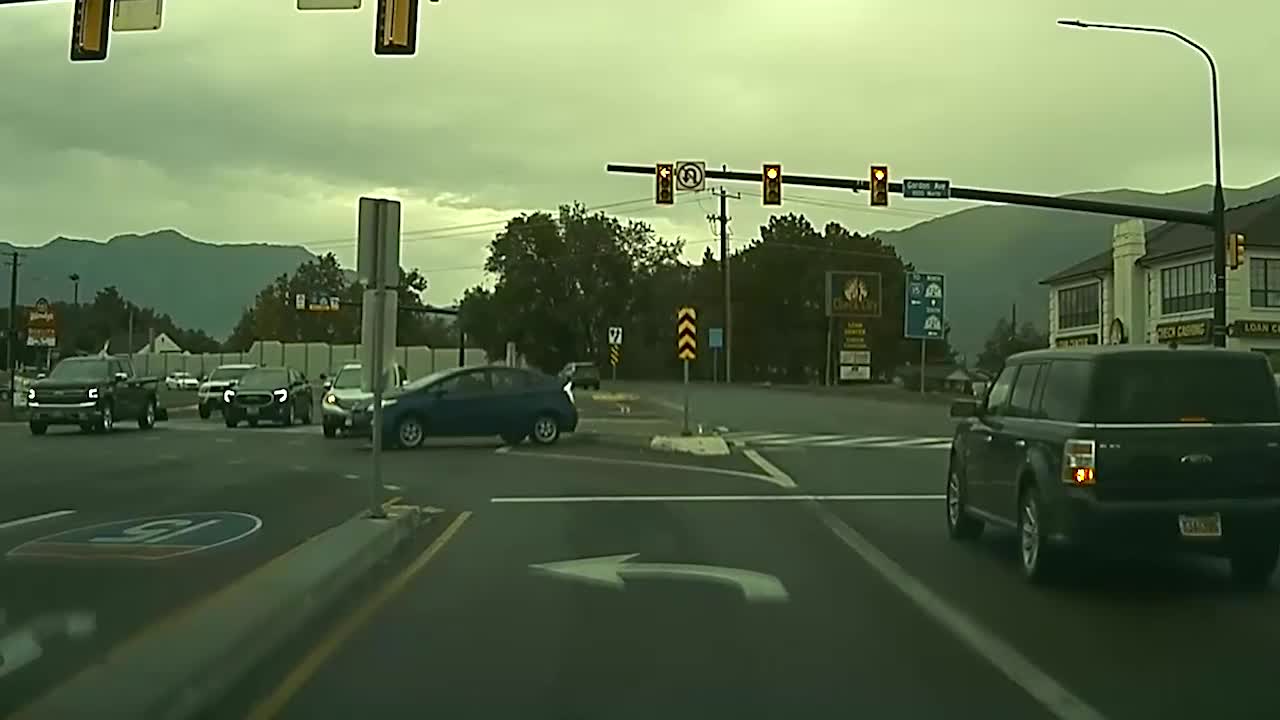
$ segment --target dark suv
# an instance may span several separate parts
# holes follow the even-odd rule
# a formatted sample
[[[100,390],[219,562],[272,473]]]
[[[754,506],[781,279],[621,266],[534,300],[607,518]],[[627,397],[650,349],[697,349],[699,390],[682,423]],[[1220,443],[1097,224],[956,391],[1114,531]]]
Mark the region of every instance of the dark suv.
[[[601,379],[600,373],[594,362],[572,362],[567,364],[558,374],[562,381],[572,381],[574,387],[599,390]]]
[[[1266,586],[1280,559],[1280,408],[1269,364],[1264,355],[1241,351],[1132,346],[1106,346],[1095,348],[1040,350],[1012,355],[981,403],[965,400],[954,403],[950,415],[964,419],[955,431],[946,488],[948,530],[953,539],[975,539],[987,522],[1018,530],[1022,572],[1032,581],[1044,579],[1071,547],[1090,546],[1123,551],[1136,548],[1189,550],[1228,556],[1234,578],[1245,586]]]

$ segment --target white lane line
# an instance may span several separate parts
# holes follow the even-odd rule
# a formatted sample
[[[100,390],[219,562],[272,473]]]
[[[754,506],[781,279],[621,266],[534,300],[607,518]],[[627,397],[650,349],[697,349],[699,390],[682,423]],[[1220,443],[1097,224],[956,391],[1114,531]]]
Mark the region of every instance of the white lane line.
[[[356,480],[360,479],[360,475],[352,473],[348,473],[343,476],[345,480]]]
[[[815,498],[808,505],[823,523],[843,542],[887,581],[905,595],[924,612],[952,633],[1057,717],[1063,720],[1103,720],[1105,716],[1070,691],[1009,644],[948,602],[913,576],[865,537],[833,514]],[[941,499],[945,496],[933,495],[929,499]]]
[[[779,494],[733,495],[728,494],[706,495],[636,495],[518,496],[494,497],[489,500],[493,504],[545,504],[568,503],[687,502],[785,502],[807,501],[834,502],[941,501],[946,497],[941,494],[838,494],[828,495],[806,494]]]
[[[235,466],[246,464],[246,460],[242,458],[233,458],[228,460],[228,464]]]
[[[923,438],[915,438],[883,443],[880,447],[937,447],[944,443],[950,445],[951,438],[929,437]]]
[[[77,511],[67,509],[48,512],[41,514],[14,519],[8,521],[0,522],[0,530],[10,528],[17,527],[33,523],[73,514]]]
[[[925,613],[951,632],[1056,716],[1065,720],[1103,720],[1099,712],[1077,697],[1006,642],[948,603],[859,533],[833,514],[815,499],[810,506],[825,526],[887,581],[911,600]],[[943,496],[933,495],[931,499],[939,499]]]
[[[863,560],[937,622],[951,632],[1057,717],[1066,720],[1103,720],[1102,714],[1079,698],[1010,645],[945,600],[918,580],[859,533],[816,502],[812,507],[826,526]]]
[[[627,465],[669,470],[678,470],[697,473],[714,474],[737,477],[741,477],[773,483],[774,479],[765,475],[743,471],[694,465],[625,459],[596,457],[553,453],[538,451],[522,451],[507,453],[515,456],[535,458],[555,459],[606,464]]]
[[[383,484],[384,489],[394,492],[398,492],[404,490],[401,486],[393,484]]]
[[[218,437],[214,439],[214,443],[224,444],[228,444],[233,442],[233,438],[222,437]]]
[[[291,470],[298,472],[305,472],[309,470],[309,465],[296,464],[291,466]]]
[[[826,443],[825,446],[832,447],[848,447],[861,445],[871,443],[882,443],[903,440],[904,436],[861,436],[857,437],[849,437],[842,440]]]
[[[764,471],[771,479],[774,484],[784,488],[793,488],[797,487],[793,479],[785,472],[765,458],[757,451],[753,449],[745,449],[742,454]]]
[[[782,439],[794,437],[793,433],[753,433],[746,432],[742,433],[733,433],[727,436],[734,440],[751,443],[754,442],[761,442],[778,439]]]

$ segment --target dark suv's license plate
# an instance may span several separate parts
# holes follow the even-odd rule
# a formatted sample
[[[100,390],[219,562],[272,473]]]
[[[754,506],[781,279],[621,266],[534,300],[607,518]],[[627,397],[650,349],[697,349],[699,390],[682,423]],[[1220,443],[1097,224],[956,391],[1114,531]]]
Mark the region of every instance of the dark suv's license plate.
[[[1183,537],[1218,537],[1222,535],[1220,514],[1216,513],[1201,515],[1179,515],[1180,532]]]

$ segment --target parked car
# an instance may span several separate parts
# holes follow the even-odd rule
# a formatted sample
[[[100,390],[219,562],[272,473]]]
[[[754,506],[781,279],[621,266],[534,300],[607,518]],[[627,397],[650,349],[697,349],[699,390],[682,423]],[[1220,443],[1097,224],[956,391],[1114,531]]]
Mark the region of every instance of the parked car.
[[[135,420],[141,430],[151,429],[157,420],[167,419],[167,414],[158,399],[159,377],[136,377],[129,357],[98,355],[66,358],[60,361],[49,373],[30,383],[27,392],[30,432],[34,435],[44,435],[49,427],[55,425],[78,425],[83,431],[112,432],[117,419]]]
[[[550,445],[558,441],[561,435],[575,430],[579,421],[571,385],[555,377],[529,370],[495,365],[458,368],[437,372],[411,382],[386,397],[382,403],[383,443],[389,447],[416,448],[428,437],[484,436],[497,435],[510,445],[519,444],[527,437],[537,444]],[[371,403],[361,412],[355,414],[353,421],[356,428],[368,430],[374,409]]]
[[[348,363],[342,367],[333,380],[325,382],[322,409],[323,434],[327,438],[336,437],[339,432],[353,428],[353,413],[362,410],[371,403],[372,393],[362,390],[362,363]],[[407,371],[397,363],[394,367],[394,373],[389,389],[393,390],[403,387],[408,381]]]
[[[195,377],[188,373],[179,371],[172,373],[165,379],[166,387],[171,390],[195,390],[199,387],[199,382]]]
[[[285,426],[292,425],[295,420],[305,425],[310,423],[312,419],[314,396],[310,385],[301,373],[291,368],[283,367],[259,367],[248,371],[241,377],[236,386],[225,391],[223,412],[226,426],[234,429],[242,421],[247,422],[250,427],[255,427],[262,421],[275,422]]]
[[[600,389],[601,376],[595,362],[570,362],[557,374],[563,381],[572,381],[573,385],[584,389]]]
[[[244,374],[256,367],[252,364],[228,364],[217,367],[204,382],[200,384],[197,397],[198,401],[198,413],[200,418],[208,419],[214,411],[221,412],[225,405],[225,398],[226,390],[235,386]]]
[[[952,405],[951,415],[961,419],[954,436],[946,487],[947,526],[952,539],[977,538],[986,523],[1015,529],[1019,535],[1021,570],[1030,581],[1049,577],[1063,558],[1079,547],[1101,547],[1108,553],[1133,550],[1181,550],[1226,556],[1235,581],[1254,588],[1266,585],[1280,561],[1280,405],[1266,357],[1247,351],[1114,345],[1098,347],[1030,351],[1012,356],[981,403],[963,399]]]

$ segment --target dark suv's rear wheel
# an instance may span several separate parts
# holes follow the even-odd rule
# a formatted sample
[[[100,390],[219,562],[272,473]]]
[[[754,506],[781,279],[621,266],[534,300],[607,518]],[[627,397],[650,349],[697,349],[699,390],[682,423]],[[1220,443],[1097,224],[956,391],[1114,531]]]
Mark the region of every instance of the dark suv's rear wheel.
[[[1057,558],[1052,547],[1047,543],[1045,530],[1042,524],[1043,517],[1038,490],[1033,481],[1025,483],[1019,494],[1018,539],[1020,564],[1024,577],[1032,583],[1042,583],[1050,580],[1057,568]]]

